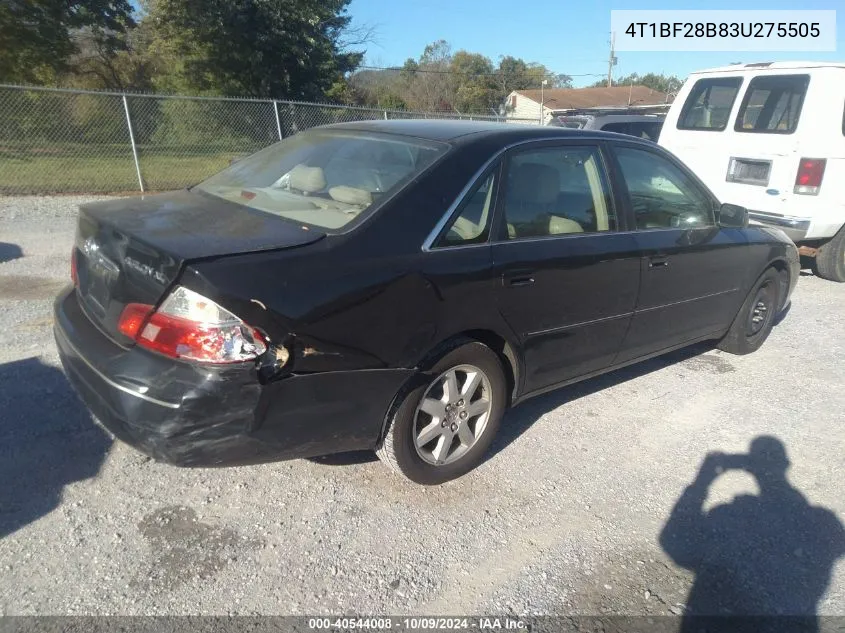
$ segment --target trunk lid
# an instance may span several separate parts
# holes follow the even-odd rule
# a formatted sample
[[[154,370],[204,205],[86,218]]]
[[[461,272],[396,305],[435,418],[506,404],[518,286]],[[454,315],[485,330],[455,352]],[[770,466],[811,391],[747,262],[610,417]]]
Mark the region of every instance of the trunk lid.
[[[325,233],[303,227],[275,216],[202,194],[184,190],[171,193],[99,202],[81,205],[74,251],[79,293],[83,307],[91,320],[113,339],[125,344],[133,342],[118,331],[118,320],[127,303],[157,304],[177,278],[184,264],[193,260],[300,246],[312,243],[324,237]]]

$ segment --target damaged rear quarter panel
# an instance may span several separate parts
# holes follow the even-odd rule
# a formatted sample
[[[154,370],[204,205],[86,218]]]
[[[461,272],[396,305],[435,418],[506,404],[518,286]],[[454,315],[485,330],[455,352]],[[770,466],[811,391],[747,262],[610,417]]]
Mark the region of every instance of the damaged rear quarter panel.
[[[324,240],[312,247],[232,258],[192,265],[185,272],[183,283],[223,305],[248,323],[265,331],[275,343],[295,338],[293,370],[298,373],[401,367],[424,351],[433,339],[437,293],[429,281],[400,261],[386,262],[376,258],[360,259],[341,252],[327,253],[324,246],[332,240]]]

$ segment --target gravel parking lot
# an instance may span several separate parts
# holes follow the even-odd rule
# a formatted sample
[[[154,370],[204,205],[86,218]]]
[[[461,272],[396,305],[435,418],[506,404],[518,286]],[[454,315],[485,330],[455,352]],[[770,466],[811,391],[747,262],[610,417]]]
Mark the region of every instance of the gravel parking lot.
[[[95,427],[63,377],[51,335],[51,299],[69,279],[68,261],[79,197],[0,198],[0,614],[540,614],[680,614],[695,582],[693,610],[751,595],[768,609],[845,615],[845,485],[845,287],[804,274],[789,312],[758,353],[738,358],[702,346],[536,398],[508,414],[490,459],[467,477],[435,489],[405,483],[368,454],[228,469],[180,469],[158,464],[109,438]],[[711,485],[705,507],[730,502],[737,494],[753,495],[710,517],[673,509],[709,451],[747,453],[751,441],[764,434],[778,438],[791,461],[787,482],[776,479],[777,463],[753,457],[772,477],[755,478],[740,469],[727,472]],[[713,583],[714,568],[728,580]]]

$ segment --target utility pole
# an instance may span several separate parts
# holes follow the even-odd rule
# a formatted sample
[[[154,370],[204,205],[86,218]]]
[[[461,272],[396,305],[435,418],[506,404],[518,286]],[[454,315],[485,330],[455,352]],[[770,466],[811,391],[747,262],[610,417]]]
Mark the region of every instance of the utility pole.
[[[610,52],[608,70],[607,83],[607,87],[612,87],[612,82],[613,66],[615,66],[617,62],[615,55],[615,32],[612,32],[611,35],[610,48]]]
[[[542,78],[541,85],[541,94],[540,107],[539,124],[542,125],[544,124],[544,89],[547,84],[547,80]]]

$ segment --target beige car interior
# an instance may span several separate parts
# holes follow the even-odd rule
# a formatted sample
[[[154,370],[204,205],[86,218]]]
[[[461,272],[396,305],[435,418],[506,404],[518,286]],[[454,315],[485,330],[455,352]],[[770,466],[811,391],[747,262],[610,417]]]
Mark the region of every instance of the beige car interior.
[[[272,188],[280,188],[287,189],[307,197],[313,208],[318,208],[343,211],[349,213],[357,213],[373,203],[372,193],[364,189],[342,185],[332,186],[326,191],[327,181],[322,168],[298,164],[275,183]],[[324,197],[324,192],[328,194],[328,198]]]
[[[555,166],[537,162],[527,162],[516,165],[513,170],[505,208],[509,238],[545,236],[610,230],[610,225],[607,204],[595,156],[590,156],[587,160],[561,161]],[[590,221],[587,226],[569,216],[582,217]],[[561,182],[576,190],[561,190]]]
[[[606,231],[610,229],[608,205],[596,157],[592,155],[585,160],[578,158],[560,161],[554,166],[537,162],[527,162],[515,165],[511,172],[505,209],[509,238],[573,234],[587,232]],[[466,217],[468,208],[455,220],[450,230],[451,242],[472,241],[481,236],[488,222],[492,206],[493,176],[486,180],[486,198],[477,223]],[[568,215],[588,217],[589,223],[585,226]],[[566,184],[573,191],[561,191],[561,183]]]

